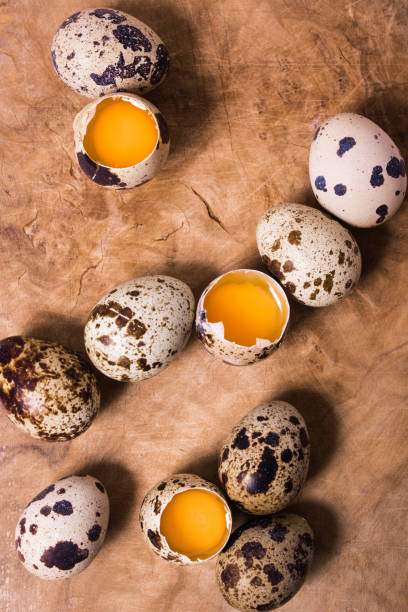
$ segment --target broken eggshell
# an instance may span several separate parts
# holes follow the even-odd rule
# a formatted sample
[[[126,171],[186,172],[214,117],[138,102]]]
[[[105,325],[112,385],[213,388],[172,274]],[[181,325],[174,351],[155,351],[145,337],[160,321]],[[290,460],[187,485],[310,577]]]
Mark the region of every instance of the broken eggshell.
[[[218,487],[212,483],[201,477],[193,474],[176,474],[165,480],[161,481],[146,494],[142,503],[139,516],[140,525],[144,539],[148,545],[157,555],[170,562],[181,565],[196,565],[207,561],[218,555],[220,550],[209,558],[193,560],[186,555],[172,550],[169,546],[165,537],[161,532],[161,517],[165,508],[176,494],[193,489],[201,489],[216,494],[224,503],[226,511],[226,523],[228,531],[227,543],[232,527],[232,516],[227,501]]]
[[[144,23],[127,13],[109,8],[92,8],[77,12],[65,19],[56,32],[52,42],[51,57],[56,72],[63,82],[74,91],[84,96],[94,98],[120,90],[144,94],[155,88],[164,80],[169,68],[169,57],[167,49],[156,33]]]
[[[169,130],[165,119],[158,109],[151,102],[133,94],[121,92],[116,94],[105,96],[86,105],[76,116],[73,123],[75,150],[79,165],[84,173],[94,182],[101,186],[113,189],[124,189],[140,186],[152,179],[157,173],[167,160],[170,144]],[[132,166],[121,168],[114,168],[95,162],[88,154],[84,146],[84,140],[88,125],[95,113],[97,105],[107,98],[119,98],[147,111],[152,115],[156,125],[158,136],[156,145],[150,155],[140,162]]]
[[[27,570],[42,579],[55,580],[65,579],[81,572],[89,565],[102,546],[108,526],[109,516],[109,500],[104,486],[95,477],[73,475],[64,478],[42,490],[25,508],[17,524],[15,535],[15,545],[19,559]]]
[[[215,279],[205,288],[198,302],[196,314],[196,331],[200,340],[207,351],[212,355],[228,364],[239,366],[252,364],[267,357],[279,347],[282,342],[288,325],[290,314],[290,306],[288,300],[284,291],[278,282],[265,273],[255,270],[240,269],[232,271],[226,272]],[[286,321],[279,338],[272,342],[269,340],[257,338],[255,345],[249,347],[240,345],[224,338],[224,326],[222,322],[213,323],[208,321],[204,301],[207,294],[224,276],[232,273],[249,273],[256,274],[279,294],[286,306],[287,310],[287,314]]]

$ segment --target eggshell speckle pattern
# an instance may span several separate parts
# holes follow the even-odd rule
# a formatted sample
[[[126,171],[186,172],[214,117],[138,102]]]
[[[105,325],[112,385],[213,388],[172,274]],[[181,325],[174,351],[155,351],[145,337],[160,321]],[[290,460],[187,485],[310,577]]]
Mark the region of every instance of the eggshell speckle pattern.
[[[158,555],[164,559],[176,564],[187,565],[195,565],[210,560],[208,559],[199,560],[194,561],[187,556],[171,550],[165,538],[161,533],[160,528],[161,516],[165,508],[175,495],[191,489],[202,489],[217,494],[225,503],[227,515],[226,516],[228,529],[231,530],[232,520],[231,513],[227,503],[223,495],[217,486],[210,482],[198,476],[191,474],[177,474],[169,478],[160,482],[147,493],[142,503],[139,516],[140,524],[144,539],[151,549]]]
[[[43,579],[56,580],[68,578],[83,571],[91,562],[103,544],[109,520],[109,501],[104,486],[92,476],[77,476],[73,475],[62,479],[43,490],[29,503],[19,519],[15,534],[15,545],[19,559],[27,570]]]
[[[86,430],[91,424],[98,411],[100,403],[100,395],[96,380],[89,368],[78,355],[59,344],[29,337],[13,336],[0,341],[0,405],[6,410],[7,415],[14,424],[34,437],[54,441],[74,438]]]
[[[75,150],[78,162],[85,175],[98,185],[113,189],[122,189],[131,188],[143,185],[154,177],[167,160],[170,144],[170,138],[167,124],[165,119],[158,109],[150,102],[136,95],[120,93],[115,95],[108,96],[90,103],[81,110],[75,117],[73,126],[74,132]],[[88,124],[94,116],[97,105],[105,98],[119,98],[131,102],[140,108],[149,111],[155,120],[158,133],[158,140],[155,148],[149,156],[138,164],[123,168],[112,168],[93,161],[86,151],[83,144]]]
[[[244,417],[234,428],[221,449],[219,457],[219,477],[230,499],[243,511],[258,515],[264,515],[281,510],[295,499],[306,479],[309,464],[310,448],[308,432],[304,419],[296,408],[284,401],[272,401],[256,408]]]
[[[134,382],[154,376],[173,361],[177,354],[182,351],[190,336],[194,315],[194,297],[188,285],[173,277],[158,275],[143,277],[130,281],[118,287],[102,298],[92,311],[85,327],[85,346],[89,357],[96,367],[107,376],[117,380]]]
[[[333,304],[348,294],[359,280],[361,272],[361,254],[357,243],[349,231],[339,223],[320,211],[301,204],[282,204],[265,212],[257,227],[257,242],[259,251],[263,261],[271,273],[287,290],[292,296],[305,305],[318,307]]]
[[[283,513],[277,515],[249,522],[233,532],[227,545],[218,557],[216,569],[217,581],[222,594],[231,606],[244,612],[255,610],[269,611],[280,607],[290,600],[303,584],[313,556],[314,537],[311,528],[305,519],[295,514]]]
[[[310,179],[315,196],[323,207],[342,220],[357,227],[371,227],[382,223],[394,215],[399,208],[405,196],[407,180],[405,164],[400,152],[391,138],[375,123],[363,116],[351,113],[342,113],[328,119],[317,131],[310,150],[309,167]]]
[[[76,12],[65,20],[58,29],[52,42],[51,55],[55,70],[64,83],[79,94],[93,98],[120,90],[144,94],[150,91],[161,83],[167,74],[169,63],[168,51],[162,41],[148,26],[129,14],[108,8],[95,8]]]
[[[196,320],[195,324],[197,334],[206,350],[212,355],[228,364],[239,366],[253,364],[271,355],[282,343],[288,324],[290,313],[290,307],[288,301],[284,292],[278,283],[262,272],[255,270],[240,269],[228,272],[214,279],[204,290],[198,302],[196,314]],[[274,289],[281,297],[282,301],[286,304],[287,312],[287,319],[282,331],[281,335],[274,343],[264,339],[257,339],[256,345],[249,347],[240,345],[225,339],[223,325],[222,323],[212,323],[207,320],[207,315],[204,306],[204,301],[207,294],[225,275],[238,272],[255,274],[269,284],[273,283]]]

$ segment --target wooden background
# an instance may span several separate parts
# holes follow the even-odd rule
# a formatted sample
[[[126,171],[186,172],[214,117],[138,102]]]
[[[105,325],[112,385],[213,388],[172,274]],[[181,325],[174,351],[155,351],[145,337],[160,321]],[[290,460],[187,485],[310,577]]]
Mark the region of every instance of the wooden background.
[[[170,49],[172,65],[168,80],[149,97],[168,118],[173,144],[167,166],[154,181],[136,190],[110,192],[93,184],[80,172],[73,154],[72,119],[87,101],[71,91],[56,77],[49,57],[52,35],[64,18],[89,4],[81,0],[1,0],[0,5],[0,279],[1,336],[24,333],[62,342],[75,349],[82,349],[82,329],[91,307],[107,291],[130,278],[152,273],[168,273],[189,283],[197,295],[220,272],[239,267],[259,266],[255,238],[256,223],[264,210],[279,201],[314,202],[308,179],[308,151],[315,127],[325,118],[340,111],[361,112],[380,124],[408,156],[408,6],[399,0],[315,0],[140,0],[108,3],[134,14],[158,32]],[[316,558],[306,585],[285,608],[288,612],[403,612],[407,610],[408,490],[407,400],[408,330],[407,290],[408,214],[406,204],[390,222],[375,229],[354,231],[364,257],[361,283],[348,300],[326,309],[292,308],[292,327],[282,348],[269,359],[249,368],[235,368],[215,361],[194,337],[178,360],[157,377],[135,385],[102,381],[103,411],[88,432],[70,443],[44,443],[19,432],[3,414],[0,423],[0,608],[2,612],[79,611],[206,612],[231,610],[217,590],[213,562],[192,569],[175,567],[155,556],[143,543],[138,524],[138,510],[145,492],[157,481],[177,471],[192,471],[215,480],[219,445],[236,421],[259,403],[279,397],[293,402],[306,418],[312,439],[311,473],[297,506],[314,528],[317,540]],[[15,524],[23,508],[36,493],[59,477],[85,470],[100,478],[109,488],[113,518],[104,548],[89,568],[74,579],[51,584],[34,578],[18,562],[13,541]]]

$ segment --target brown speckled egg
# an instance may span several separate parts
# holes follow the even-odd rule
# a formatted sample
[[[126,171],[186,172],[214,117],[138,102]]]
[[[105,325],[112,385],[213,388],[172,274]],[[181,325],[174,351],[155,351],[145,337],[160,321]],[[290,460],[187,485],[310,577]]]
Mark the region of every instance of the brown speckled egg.
[[[282,344],[287,328],[290,315],[290,306],[285,293],[277,282],[266,274],[260,271],[247,269],[239,269],[224,273],[212,281],[204,290],[197,305],[195,325],[197,334],[204,347],[210,354],[228,364],[239,366],[250,365],[268,357]],[[269,286],[271,293],[275,295],[277,300],[281,302],[283,322],[279,336],[273,341],[263,338],[256,338],[256,342],[251,346],[243,346],[226,338],[223,322],[209,322],[205,305],[205,301],[208,294],[216,285],[230,275],[243,274],[248,277],[253,277],[259,281],[264,282]]]
[[[219,477],[229,497],[243,511],[258,515],[264,515],[279,511],[291,503],[298,494],[306,479],[309,464],[310,446],[308,434],[305,422],[299,411],[290,404],[283,401],[272,401],[256,408],[247,414],[234,428],[221,449],[219,457]]]
[[[170,562],[183,565],[195,565],[206,561],[214,557],[219,551],[208,557],[194,560],[185,554],[172,550],[161,530],[161,519],[164,510],[177,494],[194,489],[203,490],[214,494],[223,502],[225,509],[225,516],[227,531],[223,546],[227,541],[231,531],[232,521],[231,512],[223,495],[217,486],[201,477],[193,474],[177,474],[160,482],[147,493],[142,503],[139,516],[140,524],[144,539],[148,545],[157,555]]]
[[[76,12],[64,21],[58,29],[52,42],[51,55],[55,70],[64,83],[79,94],[93,98],[120,90],[145,94],[160,84],[166,76],[169,65],[168,51],[159,37],[148,26],[129,14],[109,8],[94,8]]]
[[[85,327],[85,346],[88,354],[95,367],[109,377],[117,380],[134,382],[154,376],[171,363],[178,353],[182,351],[187,342],[191,332],[194,314],[194,297],[188,285],[173,277],[159,275],[138,278],[122,285],[113,290],[101,299],[92,311]]]
[[[359,280],[361,269],[361,254],[357,243],[349,231],[339,223],[318,210],[301,204],[282,204],[267,211],[260,220],[257,230],[257,241],[260,254],[269,271],[287,290],[292,296],[305,305],[318,307],[333,304],[348,294]]]
[[[75,151],[79,165],[86,176],[98,185],[113,189],[124,189],[140,186],[151,180],[157,173],[167,160],[170,144],[169,130],[165,119],[157,107],[150,102],[136,95],[125,93],[105,96],[101,99],[90,102],[75,117],[73,126],[74,132]],[[154,149],[147,157],[135,165],[124,167],[114,167],[106,166],[93,160],[85,149],[84,141],[88,125],[95,114],[98,104],[107,99],[122,99],[149,113],[155,123],[157,131],[157,141]]]
[[[54,441],[73,439],[86,430],[91,424],[98,411],[100,403],[100,394],[95,377],[89,368],[78,355],[59,344],[29,337],[14,336],[0,341],[0,406],[4,407],[10,420],[18,427],[34,437]]]
[[[17,524],[15,535],[15,545],[19,559],[27,570],[42,579],[57,580],[68,578],[83,571],[91,562],[103,544],[109,520],[109,500],[104,487],[98,480],[91,476],[78,476],[74,475],[63,478],[40,492],[26,507]]]
[[[282,513],[277,515],[252,521],[234,531],[227,545],[218,557],[216,569],[217,581],[222,594],[231,606],[243,612],[257,610],[269,611],[280,607],[290,600],[300,588],[304,582],[313,558],[314,536],[308,522],[297,514]]]

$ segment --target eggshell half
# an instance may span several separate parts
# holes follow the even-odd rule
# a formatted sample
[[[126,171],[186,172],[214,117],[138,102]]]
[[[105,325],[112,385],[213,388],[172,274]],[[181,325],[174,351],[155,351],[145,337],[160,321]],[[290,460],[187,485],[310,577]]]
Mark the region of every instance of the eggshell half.
[[[160,482],[147,493],[142,503],[139,518],[144,539],[150,548],[158,555],[164,559],[176,564],[187,565],[196,565],[207,561],[217,555],[214,555],[207,559],[193,561],[187,556],[171,550],[165,538],[160,529],[161,516],[166,506],[173,498],[177,494],[194,488],[201,489],[214,493],[219,496],[224,503],[226,508],[226,519],[228,531],[231,532],[232,518],[228,505],[222,493],[216,485],[198,476],[191,474],[177,474],[169,478]]]

